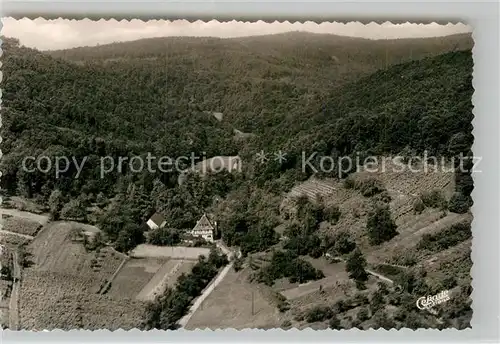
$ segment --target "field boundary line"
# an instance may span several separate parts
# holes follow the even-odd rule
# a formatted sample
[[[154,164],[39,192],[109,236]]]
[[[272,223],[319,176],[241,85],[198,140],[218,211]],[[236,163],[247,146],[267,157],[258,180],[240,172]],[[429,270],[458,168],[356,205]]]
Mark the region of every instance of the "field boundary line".
[[[111,277],[105,285],[99,292],[100,295],[104,294],[104,290],[105,292],[109,287],[120,271],[128,260],[130,260],[130,256],[126,256],[122,261]]]

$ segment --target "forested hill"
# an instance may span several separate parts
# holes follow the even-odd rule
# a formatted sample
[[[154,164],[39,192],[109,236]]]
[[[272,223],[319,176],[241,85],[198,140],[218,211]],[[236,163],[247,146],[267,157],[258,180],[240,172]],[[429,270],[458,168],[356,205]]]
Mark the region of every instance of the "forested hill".
[[[383,40],[379,41],[325,34],[317,34],[301,32],[289,32],[281,34],[227,39],[213,38],[173,37],[144,39],[135,41],[47,52],[48,54],[82,64],[106,64],[108,70],[120,71],[127,67],[129,82],[149,78],[151,84],[165,84],[167,89],[162,93],[182,103],[188,103],[203,110],[223,112],[225,118],[241,131],[257,133],[284,120],[291,113],[297,117],[308,115],[312,105],[322,101],[334,88],[388,66],[410,60],[433,56],[449,51],[471,49],[473,44],[470,33],[435,38]]]
[[[138,225],[155,209],[162,211],[171,225],[177,228],[190,228],[212,202],[239,188],[247,189],[246,198],[258,197],[252,203],[259,209],[267,209],[279,202],[264,195],[271,193],[279,194],[309,175],[301,173],[299,163],[301,150],[329,154],[352,154],[359,152],[383,154],[426,149],[444,156],[470,149],[472,142],[472,56],[470,50],[451,52],[385,67],[385,42],[354,40],[344,46],[353,48],[332,52],[325,48],[325,56],[334,56],[349,63],[314,63],[309,54],[320,60],[318,51],[307,49],[296,55],[289,51],[278,56],[251,54],[243,49],[219,50],[204,42],[204,50],[193,49],[193,53],[187,53],[189,45],[163,68],[165,60],[146,59],[102,64],[91,62],[77,64],[20,46],[16,40],[3,39],[3,61],[4,74],[2,144],[4,155],[0,161],[3,187],[7,192],[33,198],[46,205],[54,192],[66,202],[77,199],[80,204],[86,204],[120,195],[122,209],[113,209],[108,219],[120,219],[121,224],[109,228],[122,228],[124,224]],[[99,158],[152,154],[156,156],[208,156],[241,154],[245,167],[251,167],[254,155],[262,149],[272,152],[280,149],[287,153],[286,163],[281,165],[272,162],[239,176],[216,175],[203,185],[198,179],[179,188],[176,174],[147,173],[137,174],[114,171],[102,179],[99,175]],[[21,171],[21,161],[26,155],[73,156],[80,162],[85,155],[90,158],[78,180],[74,178],[76,170],[72,167],[58,179],[51,173],[28,173]],[[430,52],[435,55],[442,51],[455,50],[455,44],[442,38],[428,41],[430,49],[420,40],[393,41],[390,47],[410,55],[404,46],[413,45],[413,58]],[[213,41],[223,46],[244,42],[253,49],[263,47],[256,42],[270,37]],[[257,134],[244,140],[235,140],[233,128]],[[336,83],[337,67],[344,70],[346,78],[353,81]],[[308,37],[308,34],[278,36],[293,47],[293,37]],[[225,118],[220,122],[207,112],[222,111]],[[452,36],[449,40],[469,42],[471,36]],[[202,40],[178,38],[165,41],[186,42]],[[81,49],[90,53],[106,47]],[[367,44],[373,51],[361,49],[359,44]],[[110,237],[116,239],[120,233],[109,232]]]

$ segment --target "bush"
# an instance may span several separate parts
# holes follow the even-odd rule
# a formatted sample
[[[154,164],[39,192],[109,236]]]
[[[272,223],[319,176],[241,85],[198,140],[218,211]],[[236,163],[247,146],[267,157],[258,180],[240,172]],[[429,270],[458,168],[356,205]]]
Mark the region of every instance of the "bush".
[[[383,191],[387,191],[383,185],[378,179],[374,178],[369,178],[367,179],[357,180],[355,183],[355,189],[359,190],[363,196],[367,197],[371,197],[383,192]]]
[[[366,290],[367,288],[364,281],[359,280],[355,280],[356,289],[362,291],[362,290]]]
[[[374,314],[378,311],[384,307],[385,303],[384,297],[382,293],[379,291],[375,291],[377,292],[374,292],[370,301],[370,306],[372,313],[373,314]]]
[[[388,192],[388,191],[385,190],[383,191],[374,197],[374,200],[378,202],[386,203],[390,203],[392,199],[392,198]]]
[[[471,224],[468,222],[461,222],[453,225],[447,229],[442,231],[435,234],[427,234],[423,235],[420,241],[417,246],[417,249],[422,250],[427,250],[431,252],[437,252],[442,251],[459,243],[471,238],[472,234],[471,229]]]
[[[431,190],[433,191],[422,193],[420,196],[420,198],[425,207],[441,209],[446,209],[448,208],[448,204],[445,197],[444,196],[440,190]]]
[[[410,249],[406,249],[395,254],[391,261],[395,264],[405,266],[412,266],[416,264],[417,262],[417,255],[414,248]]]
[[[370,303],[369,302],[368,298],[364,295],[360,293],[357,293],[354,298],[352,302],[359,306],[365,305]]]
[[[346,302],[342,300],[339,300],[334,304],[333,309],[336,314],[340,314],[345,312],[350,309]]]
[[[456,213],[461,214],[468,212],[473,203],[472,198],[461,193],[457,192],[455,192],[452,196],[449,203],[449,208],[448,206],[449,211]]]
[[[242,269],[244,260],[241,256],[240,258],[236,258],[234,261],[233,267],[236,273]]]
[[[386,264],[379,264],[374,267],[376,271],[393,279],[395,278],[404,272],[403,268],[398,267]]]
[[[367,309],[364,307],[360,309],[357,314],[357,319],[361,322],[365,321],[369,319],[369,314],[368,309]]]
[[[276,251],[272,257],[269,265],[259,271],[258,278],[260,282],[270,285],[272,285],[275,280],[283,277],[287,277],[291,283],[304,283],[311,280],[317,280],[323,278],[324,276],[323,272],[314,268],[310,263],[299,258],[294,254],[290,252]]]
[[[326,206],[323,210],[323,219],[333,224],[336,224],[340,218],[341,214],[340,208],[336,205],[329,205],[331,206]]]
[[[86,214],[85,209],[83,205],[79,200],[75,199],[71,200],[62,207],[61,213],[61,217],[68,219],[80,219],[84,218]]]
[[[391,217],[391,214],[388,206],[387,205],[383,206],[378,206],[373,212],[369,214],[367,222],[367,228],[369,240],[371,245],[378,245],[382,243],[391,239],[398,234],[396,225]]]
[[[384,311],[380,311],[375,314],[374,313],[373,320],[374,322],[373,327],[374,329],[383,328],[387,330],[389,330],[395,327],[396,327],[396,325],[392,319],[388,317],[387,313],[384,312]]]
[[[106,204],[107,200],[107,199],[103,193],[101,192],[99,192],[96,197],[96,201],[97,205],[102,206]]]
[[[419,199],[416,199],[413,205],[414,213],[416,214],[420,214],[424,211],[426,206],[425,205],[421,198],[417,198]]]
[[[457,286],[458,283],[457,282],[456,278],[453,276],[449,276],[444,279],[442,284],[443,288],[449,290]]]
[[[308,311],[306,315],[306,320],[308,323],[324,321],[329,319],[332,318],[334,314],[331,308],[327,306],[316,306]]]
[[[335,330],[340,330],[344,328],[341,325],[341,321],[335,316],[334,316],[330,319],[329,324],[329,328]]]
[[[349,189],[354,189],[356,184],[354,178],[352,176],[348,176],[344,181],[343,184],[344,188]]]
[[[378,290],[384,296],[389,294],[389,291],[386,284],[383,282],[377,282]]]

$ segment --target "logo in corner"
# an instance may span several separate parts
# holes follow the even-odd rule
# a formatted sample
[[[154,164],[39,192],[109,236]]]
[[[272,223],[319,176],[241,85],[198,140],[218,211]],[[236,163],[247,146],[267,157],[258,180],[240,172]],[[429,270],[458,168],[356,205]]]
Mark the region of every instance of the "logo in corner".
[[[439,304],[446,302],[450,300],[449,291],[450,290],[444,290],[439,293],[435,295],[431,296],[426,296],[419,298],[416,302],[416,306],[421,310],[426,310],[430,311],[433,307]]]

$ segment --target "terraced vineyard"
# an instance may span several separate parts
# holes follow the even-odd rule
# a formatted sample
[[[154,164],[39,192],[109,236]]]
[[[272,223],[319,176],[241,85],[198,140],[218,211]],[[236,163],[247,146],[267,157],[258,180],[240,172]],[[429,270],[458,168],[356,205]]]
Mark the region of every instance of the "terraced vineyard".
[[[296,186],[289,192],[288,197],[299,197],[305,194],[310,200],[314,201],[318,195],[322,197],[327,197],[335,193],[337,189],[334,185],[334,181],[323,180],[311,179]]]

